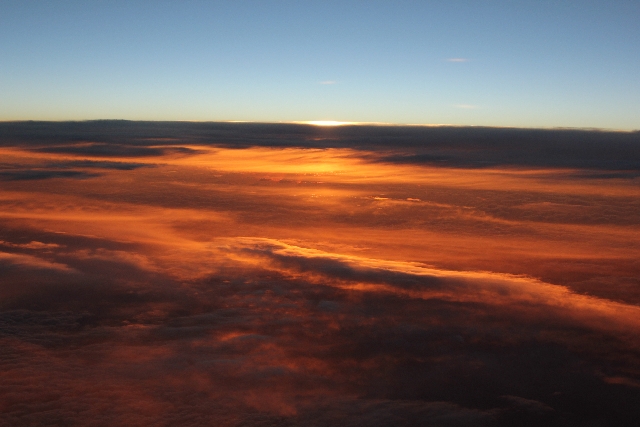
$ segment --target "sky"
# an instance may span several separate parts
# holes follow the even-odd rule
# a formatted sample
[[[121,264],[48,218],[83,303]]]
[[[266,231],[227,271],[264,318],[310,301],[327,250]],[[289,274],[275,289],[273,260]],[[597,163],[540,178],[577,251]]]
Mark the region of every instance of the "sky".
[[[640,46],[640,3],[633,1],[334,1],[312,2],[288,1],[0,1],[0,120],[78,120],[101,119],[284,122],[322,120],[408,124],[441,124],[528,127],[569,127],[631,130],[640,128],[640,57],[637,53]]]
[[[105,121],[0,123],[0,425],[158,426],[402,426],[636,426],[640,413],[640,132],[454,127],[355,126],[324,127],[294,124]]]

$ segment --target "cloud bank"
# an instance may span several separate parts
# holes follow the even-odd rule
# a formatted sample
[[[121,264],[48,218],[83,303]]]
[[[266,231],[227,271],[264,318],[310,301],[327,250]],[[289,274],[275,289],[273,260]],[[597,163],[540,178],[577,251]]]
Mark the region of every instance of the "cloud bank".
[[[425,129],[378,127],[315,128],[308,126],[101,122],[56,124],[18,123],[1,125],[1,171],[36,175],[42,171],[81,172],[87,176],[49,175],[34,179],[0,179],[0,417],[3,424],[154,425],[412,426],[543,425],[634,425],[640,415],[640,366],[639,199],[634,151],[636,134],[484,129]]]

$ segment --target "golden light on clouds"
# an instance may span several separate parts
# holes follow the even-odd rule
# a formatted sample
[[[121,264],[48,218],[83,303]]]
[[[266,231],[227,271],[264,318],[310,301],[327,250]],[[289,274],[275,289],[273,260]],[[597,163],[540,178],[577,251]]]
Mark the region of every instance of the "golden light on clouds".
[[[253,417],[306,424],[320,416],[324,420],[363,419],[361,408],[374,408],[386,422],[409,414],[428,424],[436,411],[474,425],[521,412],[526,398],[546,417],[564,408],[553,393],[578,393],[586,380],[595,399],[603,399],[615,390],[631,402],[637,381],[639,320],[640,194],[635,171],[571,167],[571,158],[561,165],[513,165],[475,146],[446,151],[427,139],[404,144],[374,142],[380,132],[442,132],[438,129],[359,127],[364,142],[353,143],[351,130],[272,125],[273,138],[285,143],[257,143],[251,124],[225,124],[220,143],[202,142],[200,135],[161,139],[155,129],[152,137],[101,143],[100,138],[1,145],[0,190],[0,339],[7,357],[0,359],[4,401],[20,409],[24,399],[12,400],[11,389],[35,402],[45,402],[49,391],[34,388],[39,378],[72,400],[59,400],[60,417],[71,417],[76,403],[117,401],[120,420],[182,419],[185,408],[206,420],[225,421],[228,413],[250,414],[228,425],[253,424]],[[230,143],[243,128],[246,143]],[[78,418],[86,421],[97,414],[89,408]],[[503,368],[520,372],[517,382]]]

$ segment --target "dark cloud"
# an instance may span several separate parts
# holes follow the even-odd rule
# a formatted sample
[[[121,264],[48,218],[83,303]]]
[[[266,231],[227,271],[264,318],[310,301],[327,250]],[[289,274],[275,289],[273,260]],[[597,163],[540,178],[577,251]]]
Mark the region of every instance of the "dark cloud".
[[[84,179],[99,176],[99,174],[84,172],[85,171],[63,170],[38,170],[29,169],[25,170],[0,170],[0,180],[12,181],[41,180],[55,178],[67,178]]]
[[[144,167],[152,167],[156,166],[152,164],[129,162],[107,161],[76,160],[78,161],[59,162],[47,164],[49,167],[68,168],[93,168],[102,169],[125,170],[125,171],[138,169]]]
[[[588,169],[620,172],[612,174],[602,173],[601,178],[618,177],[622,178],[637,177],[640,165],[640,132],[618,132],[595,130],[563,129],[530,129],[475,127],[459,127],[345,126],[325,128],[308,125],[242,123],[134,122],[113,120],[109,121],[63,122],[6,122],[0,124],[0,145],[25,145],[41,152],[80,154],[100,156],[158,156],[168,152],[194,154],[194,150],[185,147],[162,149],[162,145],[208,145],[235,148],[262,147],[349,148],[381,152],[369,158],[373,161],[419,164],[468,168],[481,168],[501,166],[569,168]]]
[[[347,399],[340,401],[321,401],[310,407],[303,413],[295,417],[294,425],[305,425],[322,427],[335,425],[380,427],[389,425],[398,426],[466,426],[470,425],[483,426],[487,425],[496,418],[494,412],[474,410],[443,402],[432,402],[374,399]]]
[[[18,181],[41,180],[56,178],[65,178],[86,179],[101,176],[99,173],[82,170],[77,170],[78,168],[85,169],[106,169],[128,171],[137,169],[143,167],[153,167],[153,164],[149,164],[129,162],[105,161],[78,160],[76,161],[54,162],[48,162],[35,168],[24,165],[15,164],[11,165],[0,165],[0,180],[11,181]]]
[[[630,170],[628,171],[612,172],[590,171],[585,171],[568,174],[571,177],[590,179],[635,179],[640,177],[640,171],[634,170]]]
[[[46,153],[57,153],[83,155],[87,155],[101,157],[149,157],[160,156],[171,153],[188,154],[197,153],[197,150],[190,149],[185,147],[159,148],[153,147],[137,146],[117,144],[95,143],[86,144],[84,143],[74,145],[68,145],[45,147],[38,147],[31,150]]]
[[[516,396],[501,396],[507,402],[514,408],[525,413],[541,415],[546,415],[554,412],[553,408],[541,402]]]

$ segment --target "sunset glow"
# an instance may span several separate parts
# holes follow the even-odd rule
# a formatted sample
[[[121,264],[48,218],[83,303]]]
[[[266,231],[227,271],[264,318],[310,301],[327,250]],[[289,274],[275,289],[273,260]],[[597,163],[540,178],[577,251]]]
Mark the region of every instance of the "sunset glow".
[[[630,405],[637,395],[640,321],[640,216],[638,177],[634,171],[599,169],[625,141],[612,140],[590,168],[575,167],[573,157],[558,157],[563,164],[549,165],[532,154],[500,158],[490,147],[474,147],[464,138],[455,143],[455,129],[447,130],[449,151],[415,143],[414,129],[362,127],[357,131],[368,144],[371,132],[390,132],[395,144],[341,147],[340,141],[353,137],[352,130],[270,126],[282,141],[299,140],[300,144],[256,142],[249,124],[166,124],[166,130],[177,126],[185,141],[139,128],[134,139],[112,127],[114,142],[94,141],[87,135],[108,124],[88,123],[65,139],[43,140],[31,135],[30,124],[0,146],[0,249],[3,359],[0,377],[9,414],[18,414],[23,395],[42,406],[50,396],[34,384],[53,384],[62,396],[56,405],[61,411],[83,405],[79,415],[64,415],[81,423],[101,415],[101,406],[86,401],[117,403],[117,420],[161,420],[176,416],[176,398],[204,419],[243,425],[225,417],[227,412],[271,419],[307,424],[321,409],[325,420],[355,417],[348,408],[371,407],[430,420],[434,408],[469,425],[515,419],[557,420],[559,410],[578,418],[584,401],[594,402],[613,393]],[[495,130],[493,140],[523,138],[527,131]],[[212,142],[219,131],[238,140],[236,148]],[[517,382],[502,377],[494,363],[520,372]],[[437,128],[423,128],[420,138],[433,140]],[[64,135],[66,125],[57,124],[54,131]],[[203,127],[212,135],[197,141]]]
[[[407,1],[65,1],[7,0],[0,4],[0,426],[118,427],[637,427],[640,419],[640,110],[640,1],[541,2]]]
[[[304,122],[300,122],[300,123],[312,125],[317,126],[331,127],[336,126],[351,125],[358,124],[357,122],[353,122],[333,121],[308,121]]]

